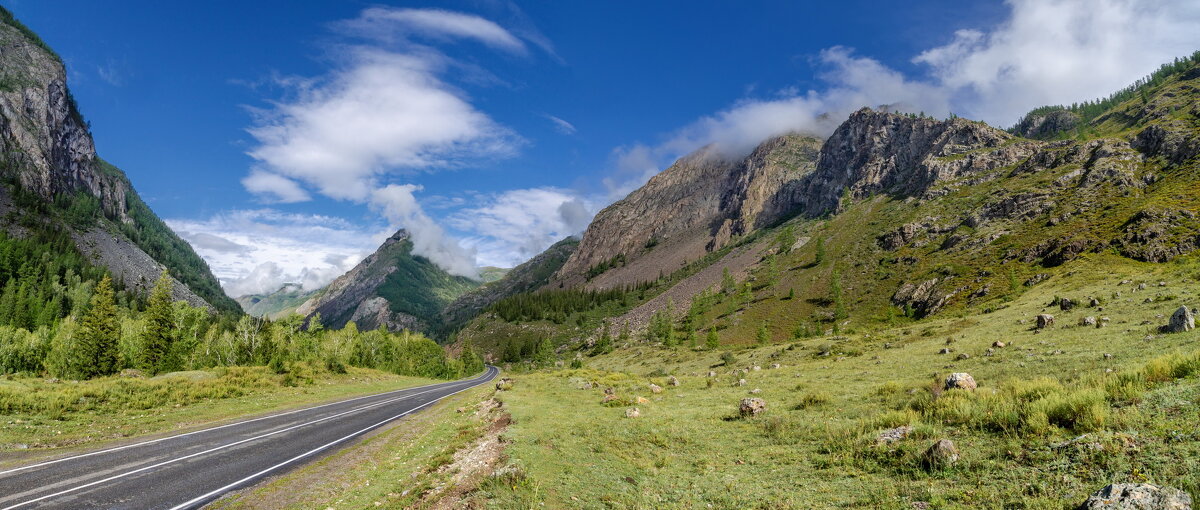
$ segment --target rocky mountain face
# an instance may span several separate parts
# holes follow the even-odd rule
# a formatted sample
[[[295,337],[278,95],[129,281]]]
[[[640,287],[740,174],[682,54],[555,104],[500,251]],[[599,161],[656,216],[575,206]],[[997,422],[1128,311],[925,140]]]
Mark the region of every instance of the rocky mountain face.
[[[66,72],[61,60],[37,37],[3,10],[0,21],[0,171],[7,183],[0,205],[10,212],[19,210],[39,217],[47,228],[68,228],[81,252],[106,268],[128,288],[137,289],[151,285],[165,266],[175,279],[174,298],[200,306],[210,306],[224,310],[238,310],[238,305],[222,293],[218,283],[199,256],[161,222],[137,196],[124,173],[99,159],[92,136],[66,85]],[[26,204],[32,201],[59,204],[80,202],[79,197],[93,197],[100,210],[86,222],[64,226],[44,211],[31,212]],[[17,232],[21,228],[5,220],[8,231]]]
[[[479,286],[480,282],[465,277],[450,275],[425,258],[412,254],[412,243],[407,232],[401,229],[385,241],[379,248],[350,271],[336,279],[298,307],[295,312],[310,318],[319,313],[321,322],[328,327],[340,328],[353,321],[360,330],[372,330],[382,327],[393,331],[403,329],[429,332],[440,328],[440,315],[445,307],[462,294]]]
[[[748,156],[731,160],[712,147],[706,147],[682,158],[625,198],[600,211],[584,233],[579,246],[556,275],[555,282],[568,286],[578,285],[590,280],[593,287],[609,287],[654,279],[727,244],[736,237],[787,218],[793,208],[790,203],[794,184],[813,171],[821,141],[811,137],[793,134],[774,138],[763,143]]]
[[[515,294],[534,291],[548,284],[554,273],[558,271],[578,246],[578,240],[570,237],[553,245],[545,251],[526,262],[508,271],[502,278],[461,295],[446,307],[441,314],[441,321],[450,331],[470,320],[496,301]]]

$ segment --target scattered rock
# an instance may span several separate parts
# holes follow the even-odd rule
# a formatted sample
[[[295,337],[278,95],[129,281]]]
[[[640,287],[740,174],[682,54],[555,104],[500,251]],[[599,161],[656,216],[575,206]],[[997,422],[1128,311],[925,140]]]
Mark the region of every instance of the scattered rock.
[[[629,408],[625,410],[625,418],[636,418],[640,417],[640,410],[635,407],[633,408]]]
[[[959,360],[965,360],[970,358],[970,355],[966,353],[959,353],[956,358]]]
[[[1099,323],[1096,318],[1091,316],[1087,316],[1079,319],[1079,326],[1095,326]]]
[[[1114,356],[1110,353],[1105,353],[1103,356],[1104,359],[1112,359],[1113,357]]]
[[[616,395],[612,394],[607,394],[602,398],[602,403],[609,403],[609,402],[617,400],[618,398]]]
[[[745,379],[739,379],[735,384],[735,386],[745,386],[747,383]]]
[[[750,417],[759,415],[764,411],[766,406],[764,400],[760,398],[745,398],[741,400],[739,407],[739,414],[743,417]]]
[[[905,439],[913,432],[913,427],[906,425],[882,431],[876,438],[876,444],[890,444]]]
[[[511,378],[506,377],[501,379],[495,386],[495,390],[502,391],[511,390],[514,382]]]
[[[593,389],[593,383],[589,381],[584,381],[579,387],[579,389],[584,390],[589,390]]]
[[[961,389],[971,391],[977,388],[976,382],[969,373],[952,373],[946,378],[944,386],[944,390]]]
[[[713,371],[709,371],[707,375],[709,378],[717,377],[717,372]]]
[[[1006,342],[1000,341],[997,341],[993,342],[992,347],[997,348],[1003,348],[1007,346]]]
[[[119,374],[120,377],[125,378],[145,378],[146,376],[144,372],[138,369],[123,369]]]
[[[663,388],[655,384],[651,383],[649,386],[650,391],[655,394],[658,394],[663,392]]]
[[[679,381],[675,376],[670,376],[667,381],[668,385],[675,387],[681,386]]]
[[[1048,314],[1040,314],[1036,316],[1036,329],[1044,329],[1048,327],[1053,325],[1055,321],[1055,316]]]
[[[609,395],[615,395],[615,388],[611,387],[606,387],[604,391],[604,394]]]
[[[948,354],[953,352],[953,350],[949,348],[941,348],[938,353],[941,354]]]
[[[1186,306],[1180,306],[1172,315],[1168,324],[1163,329],[1164,332],[1179,333],[1190,331],[1195,328],[1195,319],[1192,310]]]
[[[775,363],[769,366],[770,369],[778,369],[782,367],[782,365],[778,363]]]
[[[1089,302],[1089,307],[1097,307],[1101,305],[1100,301],[1096,298],[1091,298]]]
[[[926,467],[932,469],[939,469],[949,467],[956,463],[959,459],[960,454],[953,442],[947,439],[940,439],[933,444],[924,454],[923,459]]]
[[[648,404],[650,401],[646,398],[641,396],[637,396],[639,397],[636,397],[636,403],[641,404]]]
[[[1140,484],[1127,483],[1123,484],[1111,484],[1094,493],[1077,508],[1081,510],[1192,510],[1192,499],[1187,493],[1176,489],[1148,484]]]
[[[754,371],[761,371],[761,367],[756,365],[752,367],[753,372]]]
[[[763,391],[759,388],[755,388],[748,393],[753,394],[759,394]]]
[[[1059,306],[1061,310],[1065,311],[1069,311],[1075,307],[1076,303],[1072,300],[1064,297],[1059,300]]]

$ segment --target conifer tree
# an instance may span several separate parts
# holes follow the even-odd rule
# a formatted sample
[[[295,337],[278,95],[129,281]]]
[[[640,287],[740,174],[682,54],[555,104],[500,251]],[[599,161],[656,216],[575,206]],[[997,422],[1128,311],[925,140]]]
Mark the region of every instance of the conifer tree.
[[[173,310],[171,295],[172,284],[168,273],[164,269],[149,297],[145,315],[145,328],[142,338],[141,366],[151,373],[158,373],[166,368],[167,354],[170,350],[172,340]]]
[[[767,327],[767,322],[763,321],[760,325],[757,331],[756,336],[756,340],[758,344],[763,345],[767,344],[769,340],[769,333]]]
[[[77,346],[82,376],[86,378],[109,375],[117,371],[117,352],[120,333],[111,278],[106,275],[95,288],[88,311],[84,317],[77,335]]]
[[[606,354],[613,350],[612,339],[606,322],[603,327],[601,335],[593,350],[593,355]]]
[[[719,346],[719,338],[715,329],[715,327],[712,327],[707,334],[705,342],[705,347],[709,350],[716,350]]]

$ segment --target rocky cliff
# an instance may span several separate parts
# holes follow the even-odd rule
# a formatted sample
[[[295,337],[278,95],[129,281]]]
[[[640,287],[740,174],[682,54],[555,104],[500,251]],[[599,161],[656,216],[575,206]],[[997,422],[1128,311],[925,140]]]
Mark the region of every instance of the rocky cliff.
[[[95,263],[106,267],[129,288],[142,288],[152,284],[165,266],[175,280],[174,298],[224,310],[238,310],[238,305],[225,295],[203,261],[144,205],[122,172],[97,157],[93,138],[67,87],[65,69],[59,58],[34,34],[15,20],[8,11],[0,9],[0,171],[5,179],[4,204],[9,211],[34,215],[49,228],[69,228],[80,250]],[[96,203],[98,211],[68,225],[59,220],[63,206]],[[12,215],[8,215],[6,228],[13,229]],[[28,204],[39,201],[43,204],[32,208]],[[84,207],[71,213],[79,216]]]
[[[412,255],[412,243],[407,232],[401,229],[385,241],[378,250],[363,260],[350,271],[336,279],[297,308],[295,312],[310,318],[319,313],[324,326],[339,328],[352,321],[362,330],[373,330],[381,327],[391,330],[405,329],[430,332],[439,328],[441,311],[458,296],[479,286],[480,282],[464,277],[451,275],[423,257]]]
[[[501,278],[461,295],[446,307],[441,314],[441,321],[448,330],[453,330],[470,320],[496,301],[512,295],[536,290],[548,284],[553,275],[559,270],[578,245],[578,240],[571,238],[560,241],[528,261],[510,270]]]

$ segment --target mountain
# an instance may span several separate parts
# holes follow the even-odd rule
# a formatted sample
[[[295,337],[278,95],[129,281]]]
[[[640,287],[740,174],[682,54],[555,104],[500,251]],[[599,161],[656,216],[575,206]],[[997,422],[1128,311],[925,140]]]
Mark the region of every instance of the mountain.
[[[722,344],[747,343],[756,338],[785,339],[810,333],[875,327],[954,310],[995,308],[1074,266],[1075,260],[1109,256],[1148,263],[1166,263],[1200,248],[1200,52],[1102,100],[1033,110],[1009,131],[961,118],[940,119],[865,108],[852,114],[824,141],[793,134],[765,141],[745,158],[728,158],[707,147],[685,157],[622,200],[599,212],[549,286],[497,301],[490,309],[505,312],[480,315],[460,332],[459,343],[488,351],[493,359],[528,353],[545,337],[568,348],[589,349],[606,324],[611,333],[626,324],[640,338],[667,343],[698,336],[692,332],[716,330]]]
[[[534,291],[547,285],[553,276],[562,266],[578,245],[578,239],[568,238],[558,242],[528,261],[506,272],[502,277],[461,295],[447,306],[441,313],[441,322],[448,331],[452,331],[480,313],[488,307],[503,298],[522,293]]]
[[[705,147],[681,159],[625,198],[600,211],[583,234],[579,246],[555,276],[555,282],[568,286],[585,284],[595,289],[657,279],[661,274],[668,274],[754,230],[786,219],[790,213],[791,184],[813,170],[821,141],[813,137],[793,134],[770,139],[744,158],[732,160],[719,153],[714,147]]]
[[[267,317],[273,319],[293,314],[297,308],[319,292],[319,290],[306,291],[298,283],[287,283],[275,291],[267,294],[254,294],[237,297],[236,300],[245,312],[255,317]]]
[[[440,327],[440,312],[458,296],[479,286],[481,282],[466,277],[449,274],[424,257],[412,254],[413,245],[407,232],[401,229],[384,242],[379,249],[359,263],[356,267],[317,292],[297,308],[296,312],[309,318],[319,313],[322,324],[339,329],[353,320],[361,331],[382,327],[392,330],[407,329],[419,331],[433,331]]]
[[[174,280],[173,298],[227,312],[241,311],[237,303],[225,295],[204,261],[150,210],[133,188],[123,172],[99,158],[87,123],[83,118],[66,84],[66,71],[60,58],[35,34],[12,17],[10,12],[0,7],[0,121],[0,170],[5,184],[0,188],[0,228],[13,238],[43,238],[65,235],[89,263],[106,268],[123,288],[144,294],[165,267]]]

